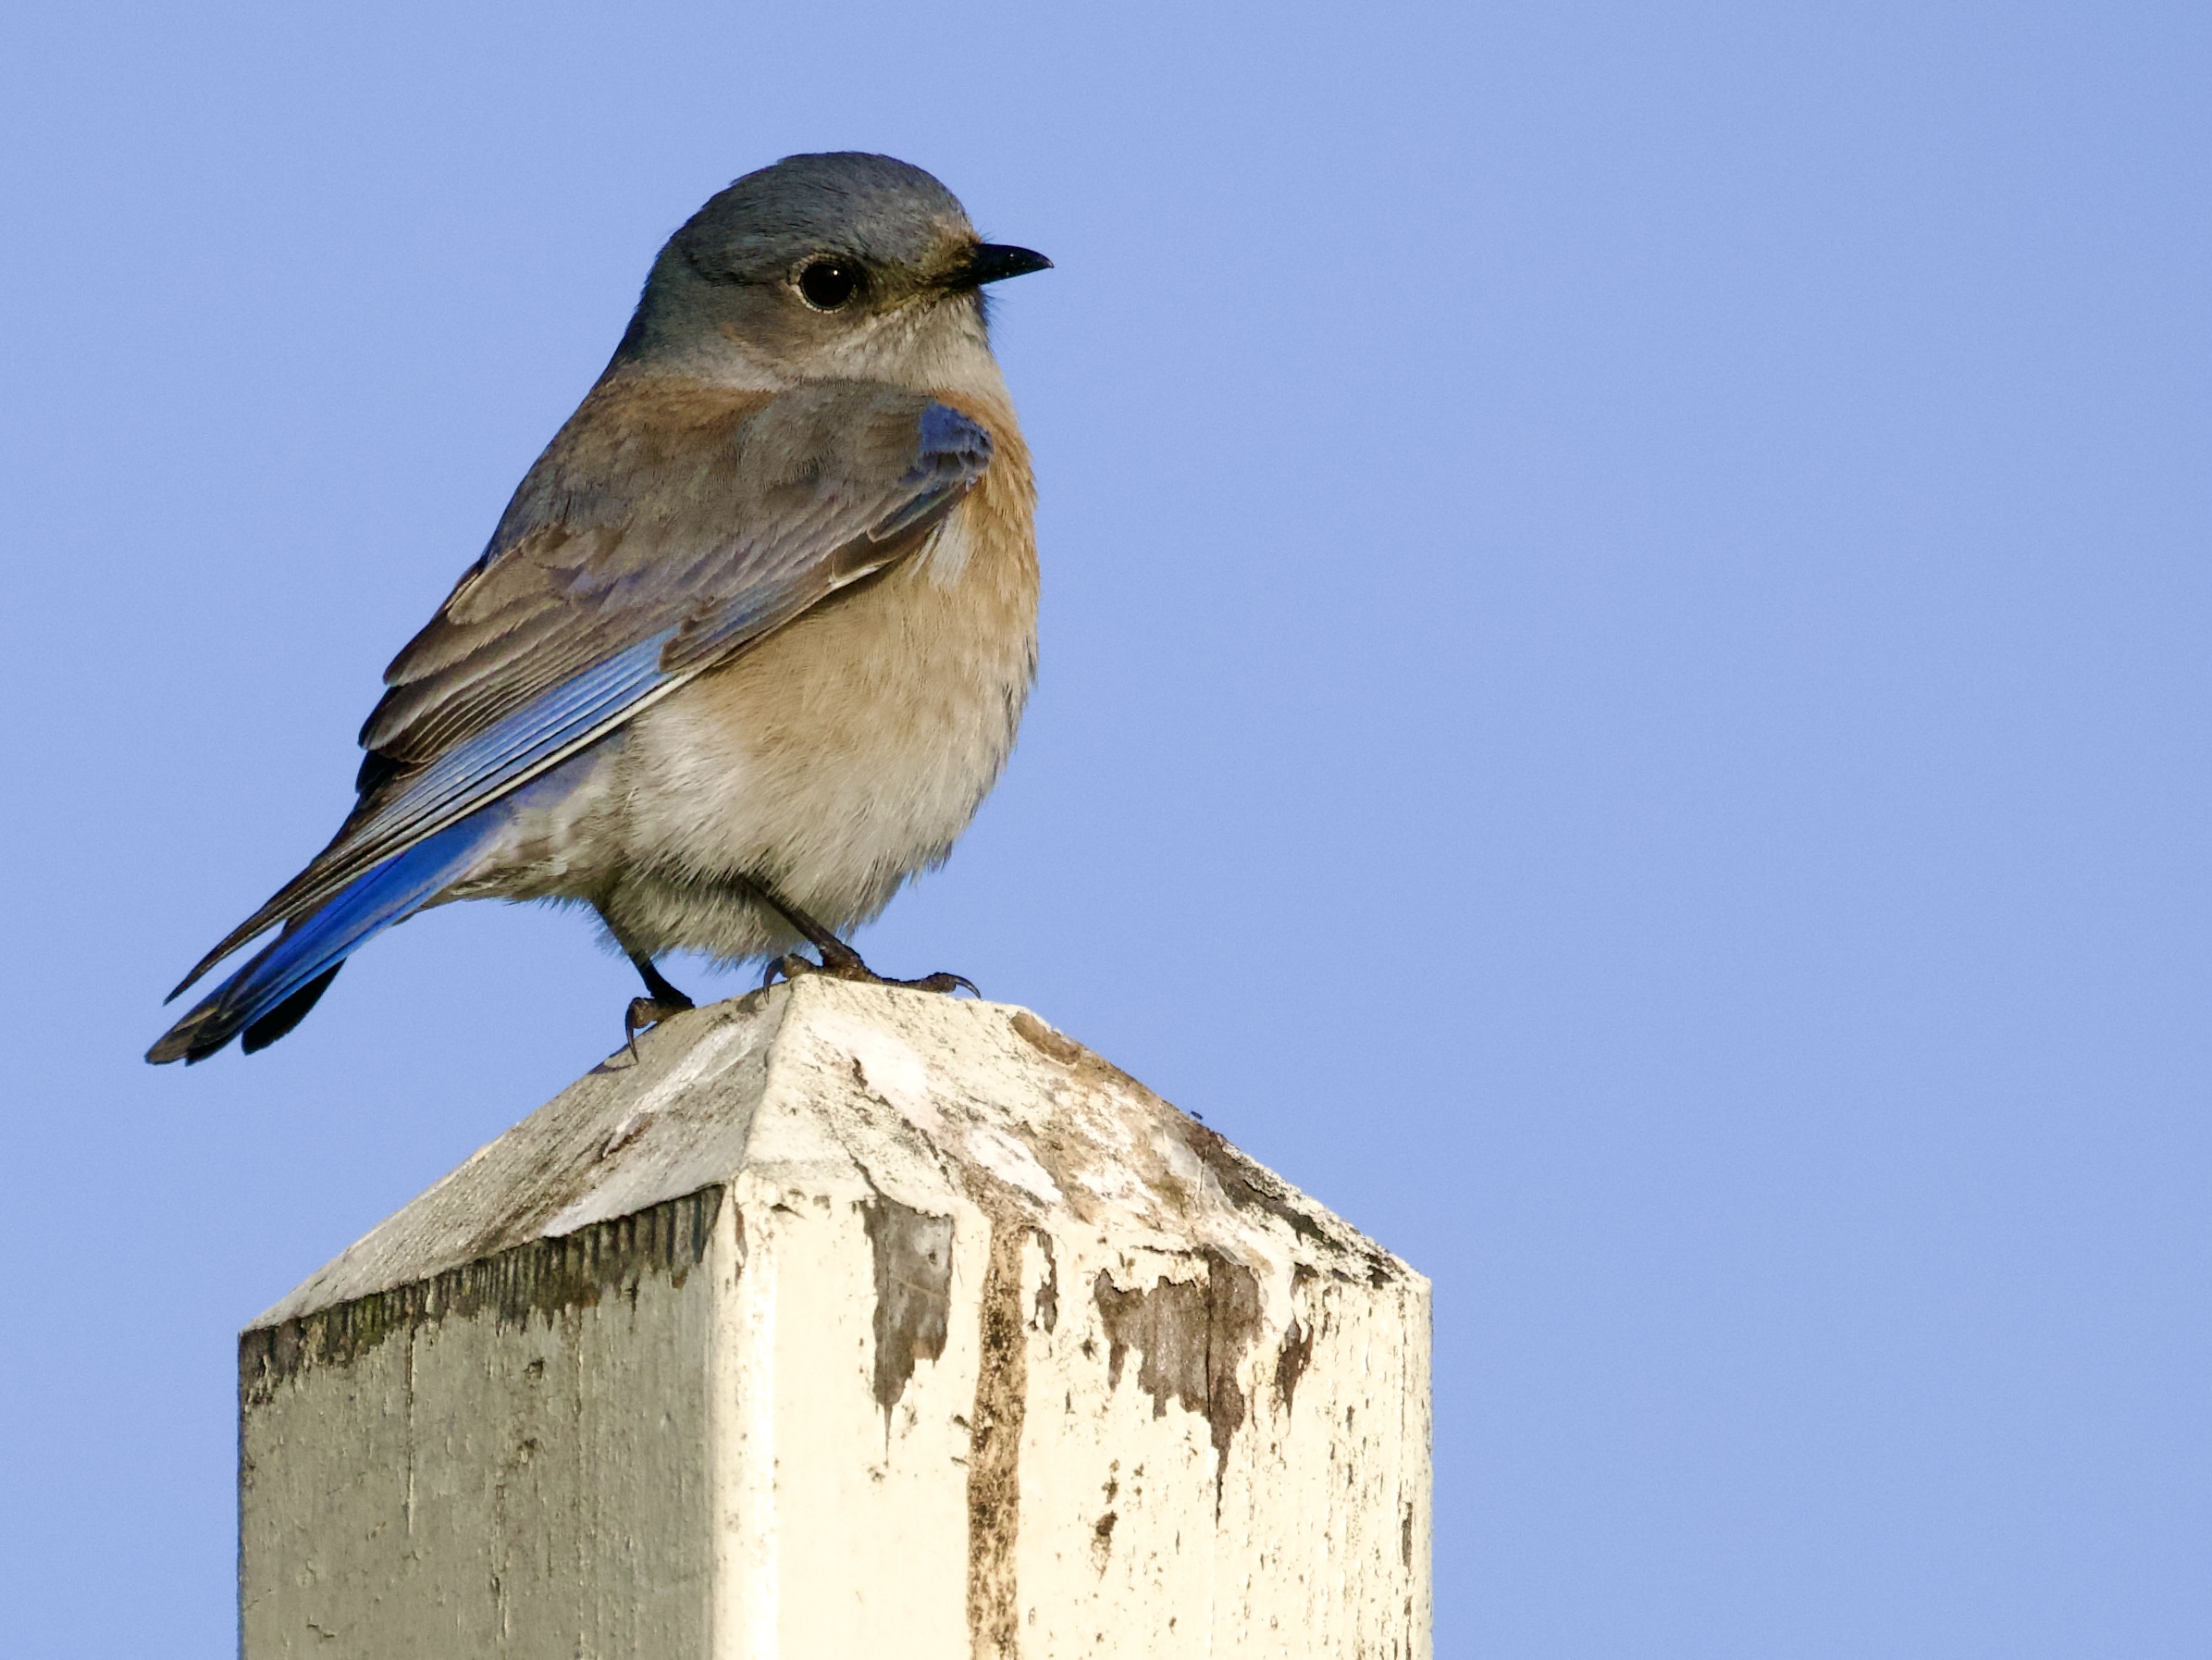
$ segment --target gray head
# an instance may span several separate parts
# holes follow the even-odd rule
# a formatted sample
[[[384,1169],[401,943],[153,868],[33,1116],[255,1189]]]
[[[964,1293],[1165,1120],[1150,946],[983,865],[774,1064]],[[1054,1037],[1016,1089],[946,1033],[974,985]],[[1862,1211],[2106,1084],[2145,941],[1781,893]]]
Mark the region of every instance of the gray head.
[[[1029,250],[982,243],[958,201],[930,173],[887,156],[854,153],[796,155],[740,179],[710,201],[663,246],[614,363],[664,368],[744,384],[774,386],[823,378],[864,378],[926,387],[958,379],[970,358],[989,362],[982,286],[1051,264]]]

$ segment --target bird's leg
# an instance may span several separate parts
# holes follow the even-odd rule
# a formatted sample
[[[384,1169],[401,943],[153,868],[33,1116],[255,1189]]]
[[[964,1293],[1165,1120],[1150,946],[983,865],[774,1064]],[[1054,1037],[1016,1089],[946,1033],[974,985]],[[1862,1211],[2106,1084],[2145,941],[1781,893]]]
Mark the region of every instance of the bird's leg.
[[[884,977],[870,969],[859,953],[805,911],[776,895],[765,884],[753,880],[747,883],[759,901],[780,916],[817,951],[819,962],[794,952],[771,960],[762,984],[772,984],[779,976],[789,981],[809,973],[822,973],[851,982],[898,986],[948,994],[961,987],[980,997],[977,986],[964,976],[942,972],[911,980]]]
[[[642,978],[649,995],[631,1000],[624,1016],[625,1044],[635,1058],[636,1035],[640,1030],[695,1007],[694,1002],[661,975],[649,956],[637,951],[627,954]]]

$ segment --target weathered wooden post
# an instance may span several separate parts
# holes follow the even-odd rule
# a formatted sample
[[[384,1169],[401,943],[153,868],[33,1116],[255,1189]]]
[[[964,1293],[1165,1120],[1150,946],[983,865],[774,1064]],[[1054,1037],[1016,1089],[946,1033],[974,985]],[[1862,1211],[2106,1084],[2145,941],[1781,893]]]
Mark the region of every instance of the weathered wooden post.
[[[1022,1010],[811,978],[674,1019],[495,1141],[300,1287],[241,1339],[241,1622],[246,1659],[494,1655],[824,1660],[847,1656],[1427,1655],[1429,1652],[1428,1289],[1425,1279],[1132,1080]]]

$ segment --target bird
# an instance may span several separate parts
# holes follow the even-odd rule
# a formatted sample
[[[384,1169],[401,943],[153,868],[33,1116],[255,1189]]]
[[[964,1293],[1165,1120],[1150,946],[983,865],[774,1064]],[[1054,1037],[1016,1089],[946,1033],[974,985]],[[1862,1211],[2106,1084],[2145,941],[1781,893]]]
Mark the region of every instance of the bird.
[[[383,692],[363,727],[355,803],[327,847],[198,962],[171,1001],[246,944],[278,933],[153,1044],[149,1062],[201,1061],[237,1038],[249,1054],[290,1034],[323,996],[350,954],[384,929],[438,904],[484,898],[587,907],[646,987],[624,1010],[625,1039],[693,1005],[655,965],[672,950],[767,964],[767,979],[813,973],[948,992],[973,985],[956,973],[885,982],[847,942],[913,875],[942,864],[1006,766],[1036,669],[1038,583],[1032,467],[990,338],[985,287],[1052,266],[1040,253],[982,240],[955,194],[926,170],[885,155],[846,152],[793,155],[742,177],[711,198],[661,247],[607,367],[521,481],[483,551],[385,672]]]

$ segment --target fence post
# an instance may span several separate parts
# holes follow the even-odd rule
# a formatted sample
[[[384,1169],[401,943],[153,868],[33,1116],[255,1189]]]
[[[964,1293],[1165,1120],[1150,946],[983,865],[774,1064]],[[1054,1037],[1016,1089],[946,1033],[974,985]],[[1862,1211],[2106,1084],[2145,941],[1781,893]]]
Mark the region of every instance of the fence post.
[[[1429,1655],[1428,1284],[1419,1274],[1101,1059],[1020,1009],[811,978],[675,1018],[515,1126],[330,1263],[242,1333],[241,1347],[241,1648],[247,1660],[466,1655],[962,1660],[1058,1656]]]

